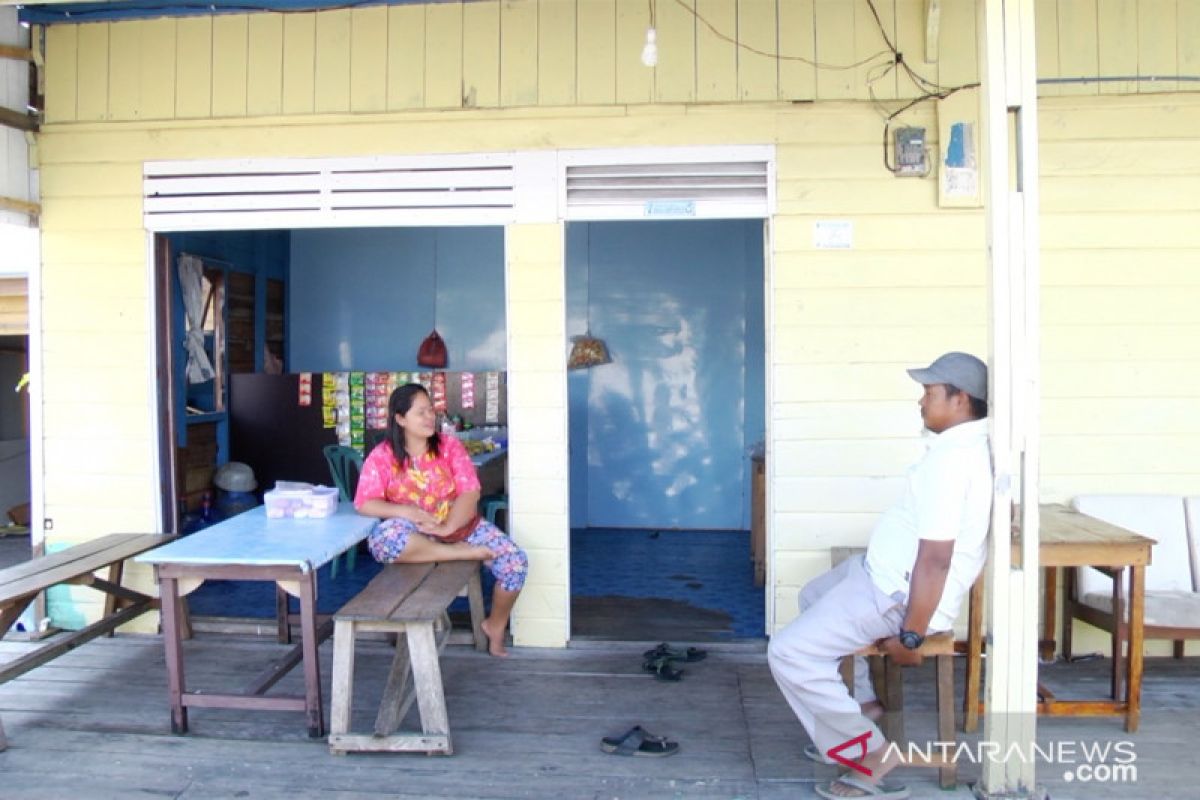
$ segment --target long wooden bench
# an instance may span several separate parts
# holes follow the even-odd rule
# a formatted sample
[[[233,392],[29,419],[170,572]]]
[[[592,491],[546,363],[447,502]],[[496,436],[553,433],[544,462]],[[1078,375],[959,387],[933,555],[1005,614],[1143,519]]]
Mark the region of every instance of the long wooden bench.
[[[124,561],[173,539],[170,535],[146,534],[113,534],[0,570],[0,640],[4,637],[29,605],[42,591],[58,584],[86,585],[106,594],[103,615],[99,620],[0,667],[0,684],[23,674],[101,635],[113,632],[117,627],[158,606],[158,599],[121,586]],[[0,752],[8,746],[0,720]],[[106,568],[108,573],[102,578],[94,574]]]
[[[390,564],[334,616],[334,644],[329,749],[338,756],[351,751],[453,753],[439,660],[451,627],[446,608],[466,587],[470,610],[475,649],[485,651],[488,644],[482,630],[483,607],[479,561],[462,561],[433,564]],[[373,734],[350,733],[356,641],[359,632],[386,632],[396,634],[395,654],[380,702]],[[418,704],[421,732],[396,732],[414,701]]]

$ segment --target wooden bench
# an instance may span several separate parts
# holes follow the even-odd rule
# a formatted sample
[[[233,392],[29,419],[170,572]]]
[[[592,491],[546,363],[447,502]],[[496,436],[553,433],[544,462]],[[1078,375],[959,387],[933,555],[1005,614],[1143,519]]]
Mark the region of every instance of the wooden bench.
[[[61,655],[102,634],[111,634],[117,627],[158,606],[158,599],[121,586],[124,560],[174,539],[169,535],[147,534],[113,534],[0,570],[0,639],[2,639],[28,606],[43,590],[59,584],[68,584],[89,586],[106,594],[102,617],[97,621],[0,667],[0,685]],[[8,746],[0,721],[0,752]],[[107,574],[103,579],[93,574],[107,568]]]
[[[956,651],[953,631],[928,635],[919,650],[922,656],[935,659],[936,679],[936,705],[938,717],[937,729],[939,742],[956,742],[954,675],[953,659]],[[903,726],[903,698],[901,668],[881,653],[875,646],[871,645],[857,652],[857,656],[868,657],[872,663],[872,676],[879,699],[885,710],[880,726],[886,739],[902,747],[906,741]],[[932,759],[919,762],[909,761],[910,765],[938,767],[940,785],[944,790],[957,786],[957,771],[955,761],[935,754]],[[853,694],[853,656],[843,659],[841,668],[843,679]]]
[[[338,756],[350,751],[453,753],[439,661],[451,625],[446,609],[465,586],[469,602],[475,649],[485,651],[488,645],[482,630],[483,607],[479,561],[462,561],[433,564],[390,564],[334,616],[334,644],[329,749]],[[381,699],[372,735],[350,733],[356,638],[362,632],[386,632],[396,634],[395,654]],[[396,733],[415,699],[419,710],[421,732]]]

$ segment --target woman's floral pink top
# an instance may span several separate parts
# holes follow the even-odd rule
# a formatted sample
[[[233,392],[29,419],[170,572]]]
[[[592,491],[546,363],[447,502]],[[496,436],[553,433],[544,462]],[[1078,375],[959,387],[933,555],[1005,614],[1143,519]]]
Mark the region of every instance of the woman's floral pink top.
[[[359,508],[370,499],[382,499],[395,504],[416,506],[434,515],[438,522],[445,521],[453,500],[461,494],[480,490],[480,485],[475,469],[463,444],[454,436],[439,435],[439,455],[428,452],[418,459],[409,458],[407,467],[402,470],[389,443],[385,440],[375,447],[364,461],[353,504]]]

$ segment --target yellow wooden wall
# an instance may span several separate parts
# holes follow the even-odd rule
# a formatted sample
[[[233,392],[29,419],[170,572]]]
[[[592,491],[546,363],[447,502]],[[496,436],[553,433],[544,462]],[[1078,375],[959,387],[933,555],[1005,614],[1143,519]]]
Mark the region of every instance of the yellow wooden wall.
[[[152,527],[157,503],[153,453],[158,439],[150,417],[151,341],[147,238],[141,220],[141,164],[160,159],[363,155],[623,146],[776,143],[779,213],[773,218],[769,276],[770,527],[776,559],[769,590],[781,625],[795,614],[795,591],[827,565],[830,544],[863,544],[876,517],[898,494],[902,471],[919,451],[915,388],[903,370],[948,349],[987,350],[983,212],[938,207],[936,177],[897,179],[882,168],[880,114],[864,97],[869,69],[804,71],[800,63],[764,64],[714,38],[673,0],[658,0],[660,67],[650,71],[636,62],[648,13],[644,0],[509,1],[50,27],[47,38],[47,122],[37,141],[42,170],[45,349],[46,501],[51,543]],[[1157,84],[1045,87],[1042,114],[1044,345],[1043,487],[1048,501],[1087,491],[1155,491],[1200,494],[1200,340],[1194,315],[1200,288],[1200,98]],[[1132,30],[1136,53],[1173,42],[1134,64],[1141,74],[1197,71],[1196,0],[1088,3],[1063,0],[1038,4],[1042,74],[1076,75],[1081,51],[1097,53],[1093,74],[1123,75],[1129,64],[1108,58]],[[820,59],[848,65],[879,47],[857,1],[727,2],[693,0],[705,18],[766,44],[798,25],[786,44],[814,43]],[[524,477],[532,500],[516,533],[539,560],[516,630],[528,644],[560,642],[567,528],[559,509],[534,461],[521,468],[514,449],[514,498]],[[561,226],[535,224],[508,231],[510,295],[534,304],[560,302],[541,277],[561,258]],[[941,56],[932,75],[945,84],[975,80],[972,3],[943,3]],[[543,319],[511,345],[514,370],[551,389],[563,365]],[[907,52],[920,51],[924,2],[879,2]],[[527,417],[528,445],[537,450],[536,420],[566,413],[542,391],[522,395],[514,381],[514,432]],[[847,219],[855,225],[853,250],[815,250],[811,226],[820,219]],[[936,109],[925,102],[899,118],[937,132]],[[1151,25],[1143,12],[1152,6],[1175,17],[1175,28]]]
[[[46,32],[46,122],[220,118],[441,109],[740,102],[911,98],[922,93],[912,79],[889,65],[884,37],[865,0],[473,0],[285,14],[268,13],[53,25]],[[1038,67],[1041,78],[1200,74],[1200,0],[1037,0]],[[974,2],[963,0],[941,3],[939,59],[925,63],[925,0],[874,0],[887,36],[921,78],[945,88],[977,81]],[[1170,80],[1042,86],[1042,96],[1168,92],[1188,86]],[[656,69],[646,69],[638,60],[653,6],[661,58]]]

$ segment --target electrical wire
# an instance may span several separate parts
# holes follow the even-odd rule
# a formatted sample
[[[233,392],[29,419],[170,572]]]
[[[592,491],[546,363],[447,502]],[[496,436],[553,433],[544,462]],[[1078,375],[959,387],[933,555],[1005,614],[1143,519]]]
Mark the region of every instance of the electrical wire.
[[[782,61],[795,61],[806,64],[815,68],[836,71],[854,69],[865,65],[880,57],[888,54],[888,50],[882,50],[872,55],[851,64],[843,65],[834,65],[816,61],[802,56],[793,56],[761,50],[738,40],[725,34],[718,29],[695,9],[682,0],[675,0],[675,3],[692,15],[695,19],[709,29],[718,39],[732,44],[736,47],[755,54]]]

